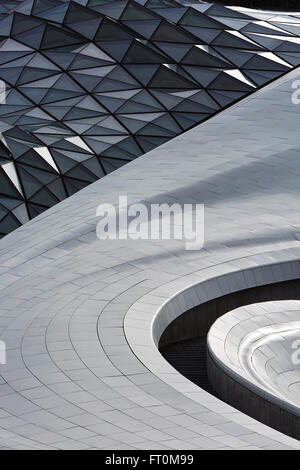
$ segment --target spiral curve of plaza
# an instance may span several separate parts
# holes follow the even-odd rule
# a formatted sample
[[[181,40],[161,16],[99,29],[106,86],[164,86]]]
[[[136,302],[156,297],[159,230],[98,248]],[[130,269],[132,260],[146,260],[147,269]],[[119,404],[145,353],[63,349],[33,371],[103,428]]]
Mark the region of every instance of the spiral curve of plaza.
[[[253,450],[300,450],[300,220],[299,216],[300,134],[300,1],[282,1],[110,0],[0,0],[0,449],[140,451]]]

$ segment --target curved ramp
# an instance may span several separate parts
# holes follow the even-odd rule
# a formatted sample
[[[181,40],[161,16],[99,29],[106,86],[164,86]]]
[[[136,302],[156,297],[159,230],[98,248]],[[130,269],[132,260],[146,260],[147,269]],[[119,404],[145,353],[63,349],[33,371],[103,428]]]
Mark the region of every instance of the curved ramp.
[[[198,449],[300,449],[300,442],[258,422],[198,388],[175,371],[159,354],[156,345],[165,327],[185,310],[210,298],[238,290],[245,285],[258,285],[300,277],[299,223],[298,219],[300,158],[298,109],[291,101],[291,85],[300,75],[297,70],[202,125],[175,139],[99,181],[59,204],[0,241],[0,336],[7,346],[7,364],[0,366],[1,380],[0,443],[3,448]],[[181,241],[120,240],[100,241],[95,236],[97,206],[101,203],[117,204],[119,194],[126,194],[131,202],[200,202],[206,205],[206,240],[204,250],[186,251]]]

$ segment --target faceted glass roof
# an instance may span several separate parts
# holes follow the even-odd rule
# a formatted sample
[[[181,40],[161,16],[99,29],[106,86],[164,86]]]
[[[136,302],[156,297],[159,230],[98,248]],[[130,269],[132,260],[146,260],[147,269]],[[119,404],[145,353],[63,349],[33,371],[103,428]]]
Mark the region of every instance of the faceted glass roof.
[[[0,129],[1,135],[0,156],[0,236],[5,235],[30,219],[89,184],[192,127],[204,121],[228,106],[300,64],[300,16],[276,16],[240,11],[214,4],[181,2],[173,0],[123,0],[119,1],[95,0],[28,0],[2,2],[0,13],[0,79],[6,83],[6,99],[0,94]]]

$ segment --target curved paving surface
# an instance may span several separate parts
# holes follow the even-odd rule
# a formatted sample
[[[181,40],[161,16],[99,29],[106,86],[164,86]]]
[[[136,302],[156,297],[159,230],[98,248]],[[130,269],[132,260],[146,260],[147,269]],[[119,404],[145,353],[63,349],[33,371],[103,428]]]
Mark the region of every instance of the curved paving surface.
[[[217,320],[210,330],[208,337],[208,345],[210,353],[221,369],[247,387],[264,397],[299,415],[300,397],[300,356],[299,352],[300,340],[300,301],[278,301],[259,303],[235,309]]]
[[[298,211],[300,170],[298,120],[299,107],[291,104],[291,83],[300,77],[297,70],[203,124],[124,167],[59,204],[0,241],[0,315],[1,339],[6,341],[8,348],[7,366],[1,366],[0,444],[7,448],[200,449],[300,448],[300,443],[252,419],[198,388],[176,372],[160,355],[155,346],[165,326],[185,310],[221,293],[225,294],[244,287],[300,277],[300,256]],[[181,241],[98,241],[95,234],[97,204],[104,202],[117,203],[118,194],[127,194],[130,202],[203,202],[206,207],[206,241],[204,250],[188,252]]]

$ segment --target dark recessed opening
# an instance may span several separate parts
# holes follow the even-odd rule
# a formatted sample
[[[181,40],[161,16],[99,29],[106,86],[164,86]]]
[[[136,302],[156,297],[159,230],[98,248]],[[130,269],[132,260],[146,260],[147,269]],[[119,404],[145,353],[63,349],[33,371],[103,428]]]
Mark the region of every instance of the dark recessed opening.
[[[194,383],[211,394],[217,395],[209,381],[207,371],[207,357],[206,336],[201,336],[199,337],[181,341],[171,344],[160,349],[160,351],[164,358],[179,372]]]

